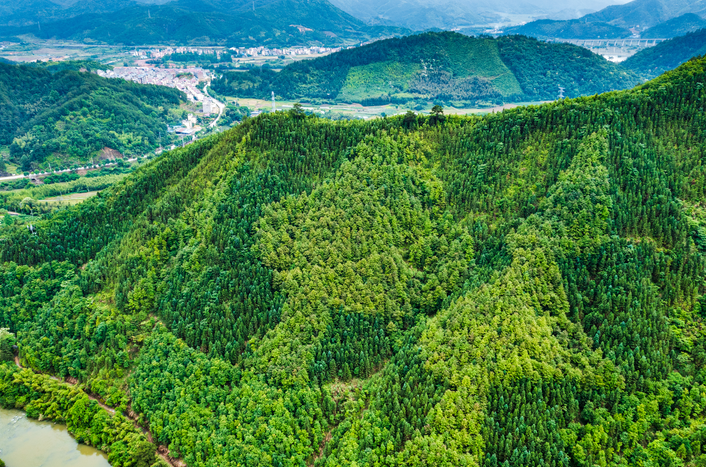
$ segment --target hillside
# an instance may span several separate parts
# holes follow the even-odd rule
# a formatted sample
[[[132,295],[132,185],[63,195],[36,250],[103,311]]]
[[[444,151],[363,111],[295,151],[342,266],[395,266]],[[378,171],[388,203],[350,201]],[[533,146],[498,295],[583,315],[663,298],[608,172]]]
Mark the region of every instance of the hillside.
[[[88,73],[80,73],[70,68],[90,66],[83,62],[70,62],[41,66],[20,66],[0,63],[0,146],[10,146],[10,160],[26,171],[48,168],[47,163],[54,163],[55,168],[89,160],[106,147],[127,154],[141,154],[156,149],[161,133],[168,142],[167,124],[176,118],[169,111],[176,108],[186,99],[181,92],[171,88],[137,84],[120,80],[110,80]]]
[[[223,95],[266,98],[274,91],[277,96],[292,99],[301,98],[360,103],[445,101],[465,105],[556,98],[560,84],[567,89],[568,95],[572,97],[626,88],[638,82],[636,77],[585,49],[563,44],[549,44],[522,37],[478,38],[447,32],[426,34],[377,42],[366,46],[287,66],[279,73],[265,69],[246,72],[223,73],[223,77],[213,83],[213,89]]]
[[[587,22],[604,22],[624,28],[639,27],[643,29],[649,28],[687,13],[699,14],[703,16],[706,12],[706,0],[635,0],[623,5],[615,5],[607,7],[601,11],[584,16],[581,20]]]
[[[664,42],[652,47],[643,50],[631,57],[623,63],[625,67],[635,72],[647,77],[654,77],[664,72],[675,68],[693,57],[706,55],[706,29],[702,29]]]
[[[132,45],[149,44],[209,44],[243,46],[286,46],[316,44],[333,45],[358,42],[405,32],[397,28],[370,27],[333,6],[326,0],[259,0],[255,2],[242,0],[180,0],[161,5],[140,5],[129,1],[125,7],[111,12],[82,13],[70,18],[44,23],[39,28],[36,24],[23,27],[0,27],[0,37],[31,34],[44,39],[68,39],[80,41],[98,41],[103,43]]]
[[[189,467],[252,465],[521,466],[663,465],[700,466],[706,421],[704,306],[706,259],[706,172],[702,163],[706,144],[706,59],[690,63],[634,90],[520,108],[480,118],[407,116],[363,122],[331,122],[293,112],[259,116],[229,131],[170,152],[85,203],[35,222],[35,236],[23,224],[1,226],[0,325],[16,335],[22,371],[10,361],[0,367],[0,405],[27,409],[28,416],[64,420],[79,440],[106,449],[114,466],[153,465],[157,443],[162,455],[182,458]],[[117,409],[114,417],[83,391]]]
[[[568,39],[606,39],[625,38],[631,36],[631,32],[627,29],[602,22],[594,22],[588,23],[581,20],[575,20],[559,21],[546,19],[534,21],[521,26],[506,28],[505,34],[516,34],[545,39],[561,38]]]
[[[706,27],[706,19],[692,13],[688,13],[672,19],[648,29],[640,34],[640,38],[672,38],[685,35],[689,33]]]
[[[0,0],[0,26],[21,26],[34,25],[38,22],[45,23],[69,18],[83,14],[94,13],[108,13],[147,2],[139,2],[132,0],[82,0],[63,5],[59,1],[43,0],[24,0],[19,2],[12,0]]]
[[[333,4],[352,15],[370,24],[396,25],[420,31],[436,28],[449,30],[455,28],[475,27],[486,28],[509,22],[509,18],[518,15],[536,17],[550,17],[556,19],[562,16],[571,16],[567,20],[584,15],[576,12],[581,10],[596,11],[614,2],[614,0],[564,0],[560,2],[549,0],[466,0],[462,1],[446,0],[332,0]]]
[[[588,14],[578,19],[565,21],[545,20],[533,21],[518,27],[506,28],[505,34],[519,34],[541,38],[589,39],[626,38],[632,35],[630,28],[643,31],[642,38],[670,38],[684,34],[700,27],[703,20],[699,15],[706,16],[706,0],[635,0],[622,5],[611,5],[597,12]]]

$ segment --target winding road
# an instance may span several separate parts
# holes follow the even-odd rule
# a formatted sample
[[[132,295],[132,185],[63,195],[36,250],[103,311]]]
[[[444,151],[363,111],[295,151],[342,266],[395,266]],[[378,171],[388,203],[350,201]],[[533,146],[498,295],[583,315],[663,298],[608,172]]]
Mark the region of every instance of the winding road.
[[[204,86],[204,90],[206,95],[219,107],[219,113],[216,119],[212,122],[209,125],[210,129],[215,127],[222,116],[226,106],[224,103],[222,103],[214,98],[208,93],[208,89],[210,85],[210,82]]]
[[[67,169],[59,170],[51,172],[47,172],[31,173],[27,175],[19,175],[0,177],[0,182],[4,181],[15,180],[26,178],[30,179],[34,177],[41,176],[45,176],[53,174],[57,174],[71,172],[81,170],[93,170],[98,169],[102,167],[112,166],[117,164],[117,162],[113,162],[100,165],[98,165],[79,167],[75,169]],[[131,158],[124,161],[126,162],[133,162],[137,160],[137,158]]]

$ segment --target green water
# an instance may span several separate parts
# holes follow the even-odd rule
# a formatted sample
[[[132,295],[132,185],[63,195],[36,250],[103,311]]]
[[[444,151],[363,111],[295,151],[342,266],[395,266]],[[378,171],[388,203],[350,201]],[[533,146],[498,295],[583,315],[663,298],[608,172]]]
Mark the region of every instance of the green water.
[[[13,410],[7,410],[0,408],[0,457],[9,467],[110,467],[104,453],[88,446],[78,444],[67,431],[65,426],[45,421],[41,422],[27,418],[24,412]]]

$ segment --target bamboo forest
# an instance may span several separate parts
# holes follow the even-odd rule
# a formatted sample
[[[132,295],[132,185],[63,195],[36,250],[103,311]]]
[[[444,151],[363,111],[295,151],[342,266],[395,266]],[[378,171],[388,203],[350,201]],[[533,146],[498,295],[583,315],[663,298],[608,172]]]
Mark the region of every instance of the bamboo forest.
[[[517,108],[483,116],[445,115],[439,106],[432,115],[415,114],[356,121],[330,121],[295,108],[247,119],[230,130],[165,153],[84,203],[49,214],[30,225],[20,222],[0,226],[0,406],[25,410],[28,416],[64,422],[78,441],[105,451],[116,467],[184,466],[195,467],[475,466],[482,467],[706,466],[706,58],[698,58],[634,89]]]

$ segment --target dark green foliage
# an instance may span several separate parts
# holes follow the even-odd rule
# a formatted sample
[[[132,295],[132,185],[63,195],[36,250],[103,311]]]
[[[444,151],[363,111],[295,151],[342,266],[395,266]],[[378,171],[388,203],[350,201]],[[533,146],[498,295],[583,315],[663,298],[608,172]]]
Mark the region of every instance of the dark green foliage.
[[[645,49],[631,57],[622,64],[626,67],[649,78],[655,77],[662,73],[675,68],[681,64],[695,57],[706,55],[706,29],[701,29],[694,32],[661,43],[656,46]]]
[[[184,96],[177,90],[164,87],[141,85],[120,80],[108,80],[89,73],[73,72],[74,66],[67,66],[63,72],[54,69],[64,69],[63,65],[37,67],[0,65],[0,144],[10,145],[10,158],[25,170],[35,170],[45,166],[45,159],[52,155],[66,160],[66,164],[88,160],[105,147],[132,154],[147,152],[157,146],[161,132],[165,135],[169,108],[178,107]],[[82,68],[86,65],[80,61],[76,66]]]
[[[229,53],[223,53],[219,55],[215,53],[207,54],[200,54],[192,52],[186,52],[184,53],[178,53],[167,55],[162,58],[163,63],[171,62],[192,62],[204,64],[232,63],[233,56]]]
[[[16,341],[15,336],[11,333],[5,328],[0,328],[0,362],[5,361],[9,361],[13,359],[15,351],[16,345]]]
[[[560,85],[566,88],[569,98],[629,87],[639,83],[636,76],[582,48],[564,44],[551,44],[520,36],[502,37],[498,39],[469,37],[454,33],[428,33],[399,39],[387,40],[313,60],[291,64],[278,73],[264,68],[241,72],[225,72],[221,79],[214,81],[213,87],[219,94],[243,97],[269,98],[271,92],[288,99],[313,98],[335,101],[362,102],[372,105],[376,103],[440,100],[473,104],[536,99],[555,99]]]
[[[60,61],[56,62],[52,61],[38,61],[34,63],[28,63],[27,66],[33,66],[45,69],[53,73],[57,73],[61,71],[71,71],[94,72],[98,70],[109,70],[113,67],[91,60],[67,60],[65,61]]]
[[[37,22],[0,28],[0,37],[31,34],[44,39],[90,40],[113,44],[136,45],[164,44],[229,45],[255,47],[262,46],[273,47],[306,46],[316,42],[331,45],[347,44],[353,41],[361,42],[407,31],[400,28],[367,25],[324,0],[258,0],[254,2],[249,0],[181,0],[158,5],[143,5],[133,2],[125,2],[119,7],[101,8],[103,2],[91,2],[99,8],[77,9],[78,4],[73,4],[57,16],[50,15],[41,22],[41,28],[37,28]]]
[[[505,36],[498,39],[498,45],[500,56],[517,79],[524,93],[523,98],[529,100],[556,99],[560,85],[565,89],[565,96],[574,97],[597,94],[610,90],[631,87],[639,83],[637,76],[581,47],[566,45],[557,48],[556,44],[547,43],[521,36]]]
[[[22,363],[35,370],[75,379],[121,411],[134,410],[159,444],[194,467],[247,465],[512,466],[578,467],[644,465],[701,466],[706,432],[706,355],[704,325],[706,262],[706,171],[702,162],[706,139],[706,61],[701,58],[633,90],[515,109],[480,118],[445,115],[440,104],[429,116],[411,114],[365,122],[331,122],[296,111],[249,118],[232,130],[162,156],[94,199],[36,222],[37,236],[16,225],[1,226],[0,325],[16,335]],[[110,444],[112,462],[155,463],[148,443],[128,435]],[[40,375],[10,369],[1,381],[0,399],[14,405]],[[56,404],[75,403],[75,395],[56,391]],[[46,409],[27,403],[28,414]]]

